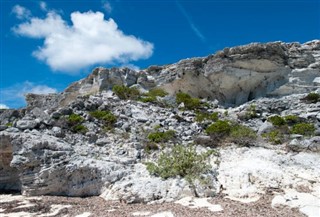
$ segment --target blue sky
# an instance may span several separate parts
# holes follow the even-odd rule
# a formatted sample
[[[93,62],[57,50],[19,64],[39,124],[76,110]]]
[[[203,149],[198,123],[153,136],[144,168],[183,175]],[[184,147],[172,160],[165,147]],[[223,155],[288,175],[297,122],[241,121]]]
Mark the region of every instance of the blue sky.
[[[1,31],[0,74],[0,108],[18,108],[25,105],[23,96],[26,92],[41,93],[60,92],[72,82],[79,80],[91,72],[94,67],[99,66],[111,67],[116,66],[127,66],[143,69],[151,65],[158,65],[174,63],[184,58],[209,55],[224,48],[255,42],[283,41],[288,42],[304,42],[320,38],[320,0],[237,0],[183,0],[179,1],[171,0],[113,0],[49,0],[45,1],[27,0],[0,0]]]

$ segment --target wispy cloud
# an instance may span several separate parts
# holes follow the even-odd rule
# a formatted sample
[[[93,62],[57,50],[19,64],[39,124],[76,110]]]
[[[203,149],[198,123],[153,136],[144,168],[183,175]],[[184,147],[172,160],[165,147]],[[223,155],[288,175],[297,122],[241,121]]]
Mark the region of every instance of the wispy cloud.
[[[111,13],[113,9],[111,3],[108,1],[103,0],[102,2],[102,6],[103,10],[109,14]]]
[[[113,64],[117,63],[126,64],[136,60],[149,58],[153,52],[153,44],[131,35],[124,34],[119,28],[113,19],[104,20],[104,13],[90,11],[85,13],[77,12],[71,13],[71,17],[72,25],[69,25],[59,14],[54,11],[50,10],[45,18],[32,17],[27,21],[13,27],[13,31],[18,35],[39,39],[44,39],[44,44],[33,52],[33,56],[49,65],[54,70],[69,74],[76,74],[80,72],[80,69],[84,69],[95,64]]]
[[[39,4],[41,10],[46,12],[47,11],[48,11],[47,7],[47,3],[43,1],[40,1]]]
[[[199,29],[195,24],[192,19],[192,18],[187,12],[183,6],[177,1],[175,1],[177,6],[180,11],[184,16],[187,20],[190,26],[190,27],[192,30],[201,41],[205,42],[206,40],[205,36],[203,35]]]
[[[5,88],[1,88],[0,91],[1,96],[0,101],[0,105],[8,106],[16,108],[25,105],[25,94],[29,93],[42,94],[57,93],[57,89],[50,87],[46,85],[39,85],[29,81],[26,81],[22,83],[18,83],[12,86]]]
[[[31,15],[31,11],[24,7],[20,5],[15,5],[12,9],[12,13],[15,14],[16,18],[21,20],[24,19],[28,19]]]

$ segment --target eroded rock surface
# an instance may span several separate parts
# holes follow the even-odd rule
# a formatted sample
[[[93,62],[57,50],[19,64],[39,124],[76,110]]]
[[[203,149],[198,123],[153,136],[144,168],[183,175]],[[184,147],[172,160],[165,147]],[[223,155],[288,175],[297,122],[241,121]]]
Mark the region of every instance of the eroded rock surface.
[[[263,44],[253,44],[227,49],[208,57],[183,60],[178,63],[164,66],[153,66],[138,72],[127,69],[111,69],[97,68],[87,78],[72,84],[62,93],[45,96],[32,94],[27,95],[28,106],[20,110],[4,110],[0,112],[0,190],[18,190],[27,195],[101,196],[108,200],[118,200],[128,203],[141,203],[173,201],[188,196],[211,197],[222,194],[234,199],[245,201],[255,201],[271,189],[280,191],[284,189],[298,190],[302,188],[309,189],[305,193],[319,199],[320,167],[320,102],[309,103],[303,100],[310,91],[319,93],[320,41],[313,41],[303,44],[278,42]],[[146,167],[145,162],[155,162],[163,152],[168,154],[176,144],[186,145],[193,143],[198,154],[213,150],[217,154],[208,156],[209,168],[197,181],[191,182],[182,177],[163,179],[149,173]],[[217,118],[249,127],[259,138],[253,143],[235,145],[233,141],[227,141],[223,144],[219,144],[219,138],[214,138],[206,133],[206,129],[214,120],[198,121],[197,116],[199,111],[187,110],[183,103],[177,105],[174,94],[180,91],[201,98],[202,107],[199,112],[217,113]],[[307,135],[288,133],[286,138],[276,145],[266,139],[263,135],[275,129],[269,118],[276,115],[284,117],[290,115],[314,127],[314,133]],[[143,102],[135,100],[121,100],[111,92],[112,86],[121,84],[138,87],[143,92],[156,86],[170,92],[169,96],[159,98],[158,103]],[[174,131],[175,136],[168,141],[155,144],[148,139],[148,135],[155,131],[163,132]],[[94,117],[92,111],[108,111],[117,118],[110,124],[107,119]],[[291,131],[288,126],[283,131]]]

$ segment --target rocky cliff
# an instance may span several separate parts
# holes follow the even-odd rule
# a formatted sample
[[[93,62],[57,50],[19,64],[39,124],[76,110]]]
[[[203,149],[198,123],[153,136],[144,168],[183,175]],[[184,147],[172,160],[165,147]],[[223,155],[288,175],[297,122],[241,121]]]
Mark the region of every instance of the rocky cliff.
[[[271,189],[282,189],[297,192],[303,187],[314,202],[308,212],[315,212],[319,209],[320,187],[320,96],[318,96],[320,79],[320,41],[313,41],[303,44],[278,42],[262,44],[255,43],[244,46],[225,49],[207,57],[183,60],[175,64],[160,66],[153,66],[137,72],[126,68],[97,68],[86,78],[72,84],[63,93],[47,95],[27,94],[28,107],[18,110],[0,110],[0,190],[17,190],[26,195],[52,195],[85,196],[100,195],[107,199],[114,199],[129,202],[173,201],[187,195],[206,197],[221,194],[240,200],[254,200]],[[188,147],[193,143],[190,155],[194,156],[192,162],[187,162],[186,171],[179,171],[177,175],[165,174],[149,168],[152,162],[160,166],[159,158],[173,154],[176,147]],[[136,97],[122,97],[111,91],[116,86],[123,87],[122,91],[139,90]],[[198,162],[205,163],[197,156],[205,156],[206,169],[193,164]],[[150,95],[155,88],[169,94]],[[187,169],[195,167],[204,172],[199,174]],[[303,198],[295,205],[303,207],[305,202]],[[275,203],[286,204],[279,197]],[[184,98],[180,99],[178,94],[184,93]],[[228,127],[221,130],[221,124]],[[122,85],[130,87],[126,89]]]

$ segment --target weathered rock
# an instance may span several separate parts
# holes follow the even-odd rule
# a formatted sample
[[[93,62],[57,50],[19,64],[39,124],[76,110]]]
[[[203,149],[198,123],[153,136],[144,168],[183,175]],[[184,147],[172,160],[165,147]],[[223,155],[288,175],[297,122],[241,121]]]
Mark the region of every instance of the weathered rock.
[[[16,124],[16,127],[19,129],[23,130],[27,129],[31,129],[35,128],[38,124],[40,122],[34,119],[28,118],[27,118],[26,119],[18,120]]]

